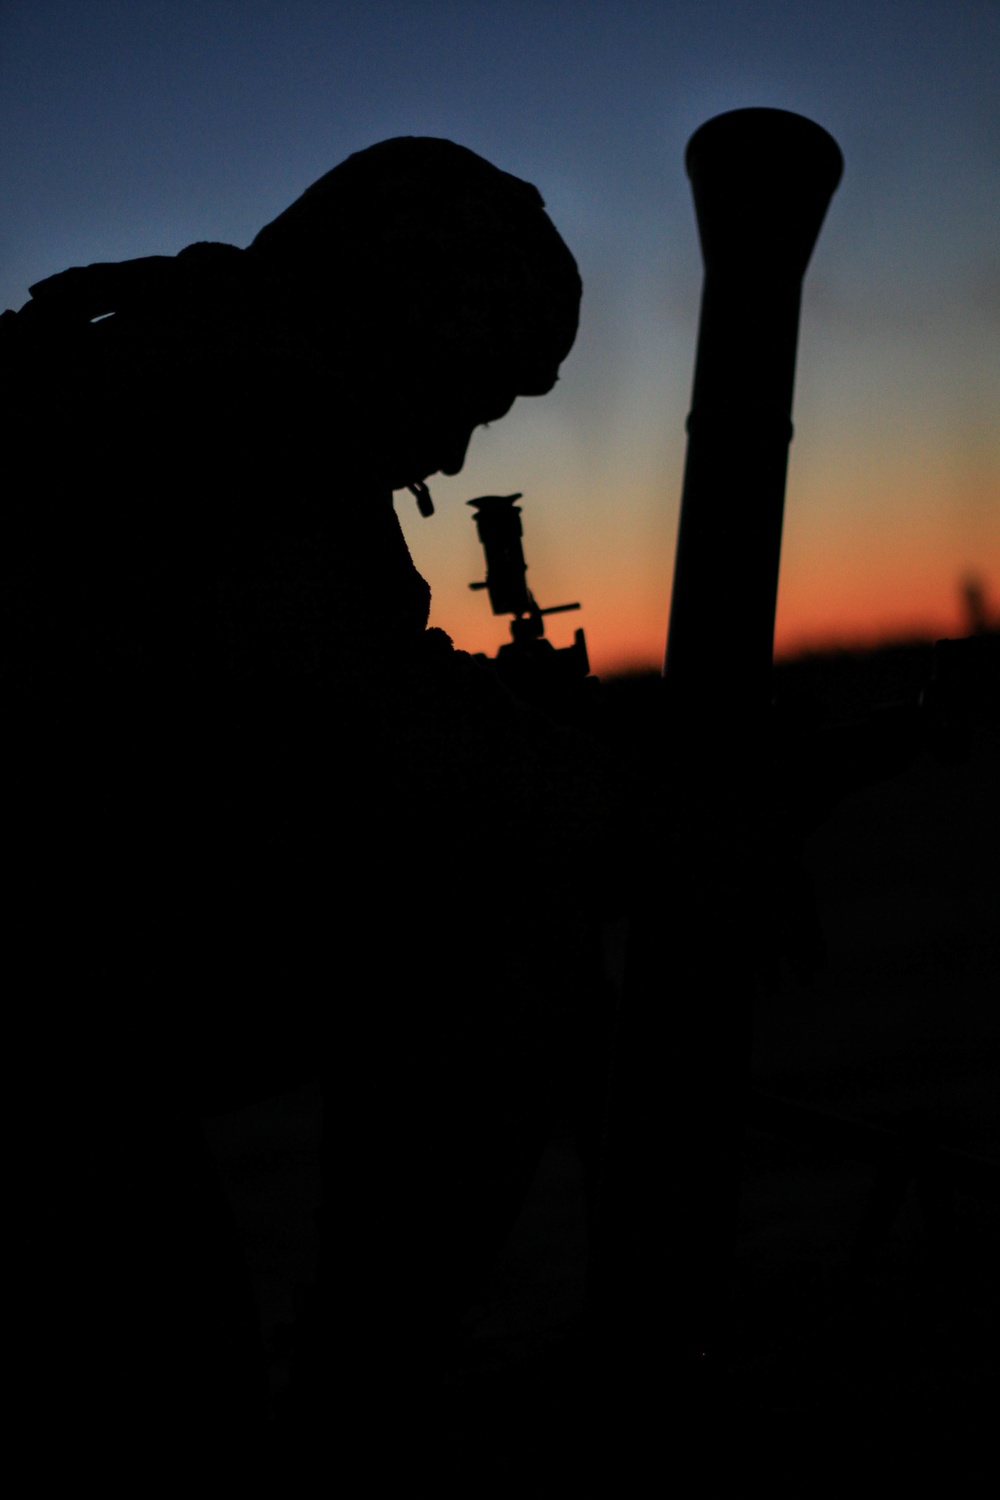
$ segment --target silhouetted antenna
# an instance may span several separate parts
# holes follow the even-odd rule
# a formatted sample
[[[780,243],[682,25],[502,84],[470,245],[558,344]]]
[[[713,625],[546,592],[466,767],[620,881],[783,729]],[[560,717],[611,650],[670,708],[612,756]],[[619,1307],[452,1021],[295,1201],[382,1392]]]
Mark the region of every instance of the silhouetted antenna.
[[[969,573],[961,582],[961,594],[965,619],[965,630],[968,635],[985,635],[989,629],[989,614],[986,597],[986,588],[981,577]]]

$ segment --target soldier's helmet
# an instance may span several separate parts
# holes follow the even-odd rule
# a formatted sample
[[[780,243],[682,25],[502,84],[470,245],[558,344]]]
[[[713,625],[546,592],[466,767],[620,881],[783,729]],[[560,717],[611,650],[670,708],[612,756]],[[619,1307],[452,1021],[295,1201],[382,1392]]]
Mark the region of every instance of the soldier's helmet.
[[[548,217],[539,190],[446,138],[402,137],[385,141],[354,154],[322,177],[256,236],[248,252],[278,276],[315,330],[327,324],[330,333],[377,360],[400,358],[452,367],[474,379],[477,370],[490,370],[490,380],[524,396],[549,392],[576,336],[582,285],[574,259]]]

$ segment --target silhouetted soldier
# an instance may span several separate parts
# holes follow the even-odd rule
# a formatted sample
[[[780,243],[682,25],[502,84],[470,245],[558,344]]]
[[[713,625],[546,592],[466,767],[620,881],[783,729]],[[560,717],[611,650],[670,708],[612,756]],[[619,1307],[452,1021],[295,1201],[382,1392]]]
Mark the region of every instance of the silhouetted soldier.
[[[581,882],[603,870],[614,793],[602,752],[516,704],[487,672],[428,627],[429,589],[409,559],[391,494],[461,468],[473,429],[551,387],[575,337],[581,281],[535,189],[447,141],[403,138],[358,153],[324,176],[245,249],[196,243],[175,256],[75,268],[32,287],[32,301],[0,323],[9,431],[22,469],[4,510],[0,554],[12,861],[19,881],[7,971],[34,1174],[27,1200],[34,1239],[27,1301],[36,1326],[29,1380],[70,1444],[113,1445],[123,1431],[149,1455],[180,1438],[249,1453],[265,1419],[264,1372],[249,1287],[198,1119],[318,1076],[324,1093],[324,1222],[312,1368],[295,1387],[320,1425],[347,1431],[399,1391],[398,1412],[443,1366],[449,1334],[514,1216],[537,1158],[557,1020],[554,997],[572,996]],[[579,877],[564,905],[542,879],[559,864]]]

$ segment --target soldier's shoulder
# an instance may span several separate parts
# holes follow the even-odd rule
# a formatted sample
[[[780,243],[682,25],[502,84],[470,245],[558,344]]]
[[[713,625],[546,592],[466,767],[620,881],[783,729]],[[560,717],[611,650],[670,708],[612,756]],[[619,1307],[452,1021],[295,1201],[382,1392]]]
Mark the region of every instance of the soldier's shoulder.
[[[190,380],[247,379],[250,374],[273,380],[317,373],[318,355],[300,331],[289,324],[282,311],[282,289],[260,260],[235,246],[218,242],[198,242],[171,256],[158,255],[72,267],[34,283],[24,307],[6,312],[0,322],[0,358],[7,373],[19,371],[29,378],[33,368],[50,381],[66,374],[73,379],[148,379],[180,388]]]

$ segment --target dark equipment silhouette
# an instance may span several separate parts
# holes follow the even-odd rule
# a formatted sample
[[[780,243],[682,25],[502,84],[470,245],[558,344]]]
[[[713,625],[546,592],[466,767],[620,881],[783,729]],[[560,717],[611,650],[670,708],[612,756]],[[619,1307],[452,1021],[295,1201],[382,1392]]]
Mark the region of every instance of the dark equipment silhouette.
[[[802,276],[843,166],[837,146],[818,125],[783,111],[753,109],[716,117],[694,134],[686,153],[706,265],[665,671],[670,737],[668,774],[696,811],[681,840],[684,882],[663,879],[655,850],[648,850],[647,889],[632,920],[614,1064],[600,1228],[591,1298],[593,1332],[604,1367],[618,1371],[617,1400],[639,1426],[650,1422],[669,1385],[704,1411],[704,1384],[724,1380],[727,1361],[727,1289],[736,1224],[738,1131],[749,1056],[758,926],[748,869],[765,851],[767,727],[775,604]],[[670,1153],[669,1176],[676,1215],[670,1222],[643,1190],[652,1166],[643,1153],[662,1150],[664,1138],[688,1143]],[[659,1073],[668,1052],[684,1060],[665,1093]],[[661,1351],[658,1378],[650,1382],[650,1348]]]
[[[588,679],[590,669],[583,629],[575,630],[573,645],[557,649],[545,637],[544,617],[579,610],[579,603],[540,608],[527,585],[519,506],[520,492],[509,496],[484,496],[467,503],[476,508],[475,521],[486,559],[487,580],[470,584],[471,590],[487,590],[493,615],[513,614],[510,629],[512,641],[501,647],[494,661],[495,670],[515,696],[561,718],[580,719],[579,685]]]
[[[0,328],[12,410],[29,434],[33,502],[9,507],[0,557],[14,864],[20,876],[9,958],[24,1099],[48,1102],[25,1200],[34,1229],[25,1276],[36,1325],[27,1366],[39,1407],[57,1411],[72,1457],[101,1450],[107,1405],[148,1456],[174,1440],[186,1456],[206,1445],[249,1482],[275,1436],[280,1480],[296,1455],[342,1473],[344,1442],[406,1474],[462,1439],[447,1395],[458,1331],[523,1203],[550,1126],[554,1081],[568,1082],[592,1215],[587,1327],[560,1374],[562,1409],[599,1434],[612,1463],[634,1439],[655,1448],[667,1399],[681,1435],[724,1430],[738,1129],[744,1114],[827,1138],[837,1125],[746,1095],[754,985],[769,982],[778,947],[806,971],[822,962],[822,937],[801,871],[801,840],[837,799],[930,747],[945,760],[966,752],[992,642],[941,642],[924,699],[829,736],[804,703],[771,702],[771,656],[801,281],[841,168],[839,149],[816,124],[782,111],[749,109],[707,122],[687,150],[706,267],[665,676],[625,733],[589,669],[583,631],[561,651],[545,638],[545,616],[527,584],[518,493],[470,500],[486,557],[485,591],[513,637],[490,663],[465,656],[428,624],[429,590],[411,563],[391,502],[404,489],[430,515],[429,475],[460,471],[472,429],[551,387],[576,334],[580,276],[534,189],[447,141],[386,141],[328,173],[242,250],[221,244],[50,277]],[[269,1409],[260,1337],[233,1224],[199,1122],[317,1079],[324,1107],[318,1284],[300,1306],[289,1390]],[[606,915],[630,917],[629,950],[616,1018],[595,939]],[[81,506],[74,477],[114,417],[98,500]],[[494,1402],[483,1431],[495,1448],[516,1445],[518,1407]],[[852,1148],[892,1158],[884,1139],[853,1131]],[[951,1153],[944,1166],[978,1184],[984,1171]],[[539,900],[542,872],[575,872]],[[481,1477],[482,1455],[470,1441],[464,1474]],[[386,360],[396,341],[420,360]]]
[[[637,1441],[648,1455],[668,1409],[674,1422],[713,1445],[735,1430],[731,1384],[733,1267],[743,1123],[829,1145],[880,1164],[862,1235],[868,1250],[887,1231],[911,1175],[922,1185],[937,1232],[947,1220],[948,1181],[995,1200],[998,1174],[990,1163],[955,1152],[945,1152],[749,1091],[754,990],[775,984],[777,951],[804,977],[824,965],[823,940],[801,859],[804,834],[849,792],[900,771],[927,749],[946,764],[967,754],[973,726],[1000,722],[996,641],[939,642],[921,699],[892,705],[831,734],[806,705],[773,701],[772,648],[802,277],[843,167],[839,148],[819,126],[784,111],[753,109],[715,117],[694,134],[686,155],[706,265],[663,687],[662,764],[675,837],[669,871],[652,841],[646,851],[646,885],[633,909],[615,1042],[588,1297],[590,1355],[603,1412],[622,1454]]]

